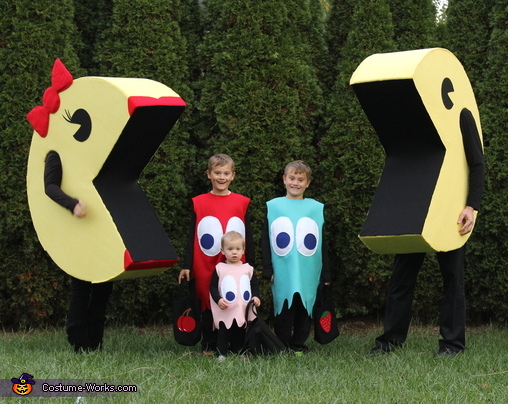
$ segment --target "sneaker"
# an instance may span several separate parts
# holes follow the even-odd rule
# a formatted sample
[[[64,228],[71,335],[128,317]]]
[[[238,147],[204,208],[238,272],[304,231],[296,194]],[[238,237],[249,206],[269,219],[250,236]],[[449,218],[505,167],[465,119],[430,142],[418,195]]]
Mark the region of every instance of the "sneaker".
[[[227,358],[223,355],[219,355],[217,358],[218,361],[221,362],[225,361],[226,359]]]

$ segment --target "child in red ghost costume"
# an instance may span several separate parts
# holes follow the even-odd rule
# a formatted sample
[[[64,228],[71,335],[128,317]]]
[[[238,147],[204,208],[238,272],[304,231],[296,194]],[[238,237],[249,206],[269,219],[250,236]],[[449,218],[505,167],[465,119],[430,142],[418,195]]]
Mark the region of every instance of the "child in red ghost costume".
[[[186,253],[178,279],[179,284],[183,278],[190,280],[191,271],[196,284],[196,297],[201,299],[202,321],[202,351],[207,354],[216,350],[217,338],[217,332],[214,328],[209,295],[210,282],[216,266],[224,258],[220,252],[222,236],[229,231],[238,231],[246,240],[245,253],[240,261],[252,263],[254,259],[253,242],[248,209],[251,200],[244,196],[231,192],[229,187],[235,176],[234,161],[226,154],[216,154],[209,159],[206,173],[211,182],[212,188],[210,192],[192,198],[193,213]]]

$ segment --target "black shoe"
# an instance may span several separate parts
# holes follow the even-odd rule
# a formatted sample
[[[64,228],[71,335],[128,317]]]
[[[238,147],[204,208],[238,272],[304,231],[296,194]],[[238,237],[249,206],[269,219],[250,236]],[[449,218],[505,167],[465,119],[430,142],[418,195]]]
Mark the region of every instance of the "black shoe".
[[[376,346],[372,348],[369,352],[370,355],[378,355],[387,354],[393,352],[396,348],[397,347],[391,344],[386,345],[376,344]]]
[[[447,347],[444,348],[440,348],[436,355],[435,356],[436,359],[441,359],[454,357],[458,355],[464,351],[462,350],[455,351]]]

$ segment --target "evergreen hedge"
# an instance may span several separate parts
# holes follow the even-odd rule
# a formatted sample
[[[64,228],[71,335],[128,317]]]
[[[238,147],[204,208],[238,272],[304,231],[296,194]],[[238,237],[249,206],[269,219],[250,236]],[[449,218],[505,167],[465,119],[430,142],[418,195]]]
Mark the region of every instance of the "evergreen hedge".
[[[449,12],[436,23],[432,0],[296,0],[289,2],[282,0],[64,0],[56,3],[46,0],[0,0],[0,284],[0,325],[9,328],[63,325],[67,303],[68,279],[41,248],[32,225],[26,199],[25,175],[32,130],[24,115],[39,102],[48,83],[54,58],[61,58],[75,77],[90,75],[144,77],[163,82],[182,95],[189,107],[139,179],[179,254],[183,257],[190,215],[190,197],[210,190],[205,174],[207,157],[221,151],[235,158],[237,175],[231,189],[252,198],[254,237],[259,241],[266,201],[284,193],[281,177],[284,164],[295,159],[306,159],[314,169],[314,179],[306,195],[324,202],[334,279],[333,287],[340,317],[381,314],[393,256],[373,254],[357,238],[382,169],[385,154],[348,83],[354,69],[369,54],[434,46],[445,46],[459,57],[471,78],[481,112],[488,172],[485,195],[474,235],[468,245],[466,283],[470,321],[508,321],[508,277],[505,236],[508,220],[506,113],[508,90],[505,1],[449,0]],[[170,321],[169,311],[180,264],[159,277],[117,282],[108,315],[112,321],[138,325]],[[441,293],[440,275],[431,253],[421,273],[414,306],[416,316],[423,321],[435,321]],[[270,314],[271,299],[268,285],[263,283],[264,314]],[[257,269],[261,261],[257,245]]]

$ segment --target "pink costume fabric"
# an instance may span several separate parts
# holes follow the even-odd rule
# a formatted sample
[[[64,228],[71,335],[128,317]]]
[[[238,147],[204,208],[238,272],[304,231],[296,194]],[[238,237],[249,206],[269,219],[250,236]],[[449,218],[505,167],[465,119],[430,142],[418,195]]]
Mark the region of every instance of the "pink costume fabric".
[[[229,307],[223,311],[210,296],[210,301],[214,324],[215,329],[219,329],[219,323],[223,322],[227,329],[231,328],[234,319],[239,327],[244,327],[246,322],[245,313],[247,305],[252,297],[250,282],[253,275],[253,267],[246,263],[239,265],[232,265],[224,262],[217,264],[216,269],[219,279],[219,289],[221,297],[225,299]]]

